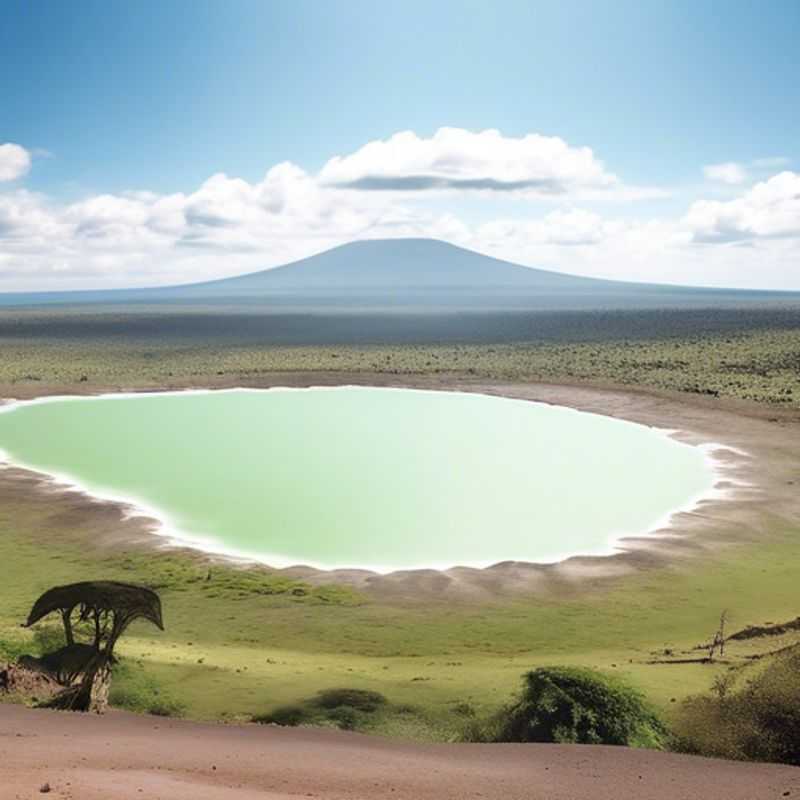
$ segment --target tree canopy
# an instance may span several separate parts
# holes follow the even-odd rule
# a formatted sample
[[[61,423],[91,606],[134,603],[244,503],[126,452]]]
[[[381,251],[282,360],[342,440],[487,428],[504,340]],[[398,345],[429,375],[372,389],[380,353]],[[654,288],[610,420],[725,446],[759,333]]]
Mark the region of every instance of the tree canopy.
[[[138,617],[146,618],[160,629],[164,630],[160,598],[154,591],[145,587],[114,581],[87,581],[52,588],[40,596],[34,604],[25,624],[27,628],[52,612],[71,613],[76,608],[81,608],[83,616],[88,617],[89,612],[113,614],[121,620],[126,620],[125,626]]]

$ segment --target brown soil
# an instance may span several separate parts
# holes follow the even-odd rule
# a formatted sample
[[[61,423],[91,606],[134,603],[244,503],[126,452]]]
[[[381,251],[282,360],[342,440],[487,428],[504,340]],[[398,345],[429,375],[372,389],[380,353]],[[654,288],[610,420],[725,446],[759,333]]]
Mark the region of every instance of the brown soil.
[[[36,703],[47,700],[64,688],[53,678],[36,669],[29,669],[19,664],[0,664],[0,700],[19,700],[27,702]]]
[[[391,741],[345,732],[249,725],[227,726],[178,721],[114,712],[104,717],[0,705],[0,800],[30,800],[41,796],[41,787],[48,784],[50,797],[77,800],[280,800],[310,796],[327,800],[467,800],[721,800],[767,800],[800,796],[800,769],[786,766],[738,763],[618,747],[556,745],[423,745]]]

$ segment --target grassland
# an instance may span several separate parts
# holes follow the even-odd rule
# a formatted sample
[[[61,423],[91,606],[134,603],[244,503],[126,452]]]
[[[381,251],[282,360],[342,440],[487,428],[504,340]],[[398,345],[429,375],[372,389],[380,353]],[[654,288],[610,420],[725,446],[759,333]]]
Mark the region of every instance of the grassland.
[[[227,316],[228,327],[212,331],[190,314],[131,322],[130,317],[104,316],[20,314],[0,320],[0,384],[11,397],[43,391],[42,387],[82,388],[150,387],[196,385],[213,380],[252,382],[276,372],[326,372],[444,375],[451,374],[520,381],[572,381],[700,394],[800,409],[800,313],[784,311],[759,314],[742,311],[730,319],[711,316],[704,326],[702,317],[694,312],[672,313],[643,312],[628,320],[630,332],[623,337],[614,318],[566,315],[558,328],[549,316],[534,322],[539,337],[526,341],[504,341],[476,342],[347,343],[332,345],[306,344],[278,345],[259,327],[240,326],[241,317]]]
[[[699,554],[691,561],[646,571],[602,589],[591,585],[557,599],[523,595],[514,599],[428,603],[392,601],[345,587],[316,587],[267,572],[209,565],[202,557],[132,548],[128,551],[85,546],[95,534],[89,522],[23,496],[9,495],[0,508],[0,657],[39,647],[34,634],[18,627],[38,593],[57,583],[100,577],[130,580],[158,587],[164,601],[167,630],[162,634],[137,625],[122,643],[123,668],[117,672],[114,700],[128,707],[209,719],[243,719],[310,698],[323,688],[352,687],[382,692],[390,702],[360,724],[377,732],[435,741],[457,736],[469,715],[491,712],[517,690],[520,674],[534,666],[563,663],[601,668],[627,677],[668,716],[674,701],[708,687],[719,670],[758,668],[749,658],[786,641],[744,642],[732,646],[728,664],[658,664],[659,653],[687,651],[710,638],[721,610],[728,608],[732,627],[790,620],[800,613],[796,569],[800,552],[796,526],[782,518],[764,519],[763,541]],[[700,313],[644,312],[623,321],[606,315],[563,315],[558,325],[549,317],[496,323],[488,340],[470,340],[470,324],[401,341],[397,335],[352,333],[364,320],[337,321],[345,332],[334,345],[269,336],[268,322],[216,314],[212,322],[199,312],[165,315],[39,311],[5,312],[0,320],[0,385],[5,396],[29,396],[54,391],[87,391],[268,381],[272,374],[289,372],[453,376],[503,380],[569,382],[635,387],[738,400],[791,412],[800,408],[800,318],[794,309],[763,312]],[[315,336],[335,339],[329,329]]]
[[[558,599],[526,597],[500,602],[392,603],[343,587],[314,588],[267,572],[209,565],[199,556],[133,550],[124,552],[85,547],[92,530],[63,533],[63,522],[41,506],[21,503],[1,511],[0,656],[35,651],[42,636],[18,629],[37,593],[54,584],[103,576],[157,586],[165,605],[166,633],[136,625],[122,643],[123,668],[118,674],[112,699],[129,708],[209,719],[243,719],[310,698],[321,689],[351,687],[380,691],[391,702],[364,723],[369,731],[439,741],[457,736],[468,715],[492,712],[517,689],[520,674],[533,666],[564,663],[602,668],[631,680],[668,715],[673,701],[708,687],[716,674],[729,664],[650,664],[667,650],[678,652],[708,640],[721,609],[729,608],[733,626],[792,619],[797,615],[796,566],[800,551],[795,530],[773,529],[768,546],[744,546],[699,557],[689,565],[647,572],[618,583],[612,590],[591,590]],[[737,644],[729,655],[743,665],[747,655],[780,645],[777,641]]]

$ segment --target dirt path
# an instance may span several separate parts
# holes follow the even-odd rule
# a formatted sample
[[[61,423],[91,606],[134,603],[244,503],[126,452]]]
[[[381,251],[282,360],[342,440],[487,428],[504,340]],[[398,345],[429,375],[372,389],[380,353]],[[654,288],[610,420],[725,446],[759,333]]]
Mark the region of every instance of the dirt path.
[[[635,800],[757,800],[800,796],[800,769],[775,765],[745,764],[623,748],[552,745],[427,745],[403,743],[343,732],[263,726],[228,726],[171,720],[114,712],[102,717],[30,709],[0,705],[0,800],[38,798],[45,783],[50,785],[49,797],[94,800],[141,798],[151,800],[261,800],[306,797],[340,800],[387,798],[399,800]]]

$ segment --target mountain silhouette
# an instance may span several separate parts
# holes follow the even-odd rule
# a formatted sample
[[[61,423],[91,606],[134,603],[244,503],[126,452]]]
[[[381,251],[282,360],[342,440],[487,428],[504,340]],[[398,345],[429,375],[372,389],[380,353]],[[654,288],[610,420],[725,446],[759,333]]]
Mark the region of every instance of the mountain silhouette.
[[[798,303],[800,293],[688,287],[596,279],[518,265],[434,239],[402,238],[353,241],[286,265],[234,277],[177,286],[131,289],[13,294],[0,295],[0,305],[83,304],[153,304],[250,306],[289,310],[453,310],[457,311],[626,309],[671,308],[750,304],[757,302]]]

